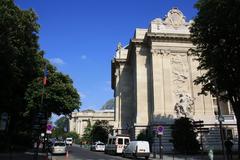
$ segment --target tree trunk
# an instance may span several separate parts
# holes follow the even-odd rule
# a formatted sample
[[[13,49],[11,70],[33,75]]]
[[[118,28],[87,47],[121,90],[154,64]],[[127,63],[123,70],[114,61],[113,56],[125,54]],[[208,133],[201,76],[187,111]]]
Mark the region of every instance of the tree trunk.
[[[240,101],[238,102],[237,102],[234,104],[232,104],[235,115],[237,121],[237,125],[238,137],[238,159],[240,159],[240,137],[239,139],[240,133]]]
[[[237,120],[237,124],[238,138],[238,159],[240,159],[240,137],[239,139],[240,133],[240,113],[236,113],[238,114],[235,114]]]

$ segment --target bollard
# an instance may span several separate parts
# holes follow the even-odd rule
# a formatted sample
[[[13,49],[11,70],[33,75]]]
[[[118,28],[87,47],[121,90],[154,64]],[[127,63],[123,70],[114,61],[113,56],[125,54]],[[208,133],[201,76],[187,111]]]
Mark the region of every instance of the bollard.
[[[208,153],[209,160],[213,160],[213,156],[214,158],[213,154],[213,150],[211,148]]]

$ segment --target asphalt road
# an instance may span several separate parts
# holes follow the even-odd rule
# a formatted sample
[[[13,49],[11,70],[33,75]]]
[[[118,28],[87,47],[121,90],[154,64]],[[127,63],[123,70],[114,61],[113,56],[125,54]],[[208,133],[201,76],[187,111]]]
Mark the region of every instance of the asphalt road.
[[[87,149],[79,147],[78,145],[76,145],[69,147],[69,149],[68,156],[64,155],[54,155],[52,156],[52,160],[123,160],[126,159],[120,156],[115,156],[104,154],[104,152],[99,152],[91,151]]]

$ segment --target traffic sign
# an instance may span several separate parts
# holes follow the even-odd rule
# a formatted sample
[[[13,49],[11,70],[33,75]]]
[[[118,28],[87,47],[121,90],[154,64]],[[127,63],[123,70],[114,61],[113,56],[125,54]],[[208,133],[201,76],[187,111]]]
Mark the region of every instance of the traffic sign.
[[[221,114],[219,117],[218,115],[218,119],[220,122],[224,122],[224,118]]]
[[[46,132],[47,134],[51,134],[52,132],[53,127],[52,124],[47,124],[47,128]]]
[[[158,126],[156,131],[157,131],[158,136],[159,135],[163,135],[164,129],[164,127],[162,126]]]

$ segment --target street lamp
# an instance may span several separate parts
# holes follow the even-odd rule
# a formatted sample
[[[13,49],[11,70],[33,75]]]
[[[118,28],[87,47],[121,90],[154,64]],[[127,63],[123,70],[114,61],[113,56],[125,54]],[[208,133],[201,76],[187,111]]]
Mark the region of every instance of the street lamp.
[[[219,92],[217,87],[217,83],[215,81],[215,85],[216,89],[215,87],[216,91],[216,99],[217,103],[218,115],[219,126],[221,139],[222,148],[224,159],[225,160],[226,155],[225,152],[224,139],[223,135],[222,122],[224,122],[224,117],[222,116],[220,107],[219,102],[219,96],[218,98]]]

